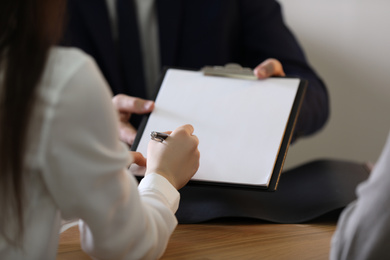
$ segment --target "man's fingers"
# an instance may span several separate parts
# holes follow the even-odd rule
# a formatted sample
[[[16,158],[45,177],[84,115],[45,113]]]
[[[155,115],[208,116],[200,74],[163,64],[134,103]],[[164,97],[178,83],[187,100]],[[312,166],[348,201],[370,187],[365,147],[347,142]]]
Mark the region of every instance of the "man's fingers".
[[[254,70],[254,74],[260,79],[269,78],[267,77],[276,76],[285,76],[285,75],[282,64],[277,60],[272,58],[266,60],[257,66]]]
[[[127,143],[127,144],[132,145],[134,142],[137,132],[137,131],[131,124],[122,122],[121,121],[119,130],[120,136],[120,140]]]
[[[131,113],[120,112],[119,114],[119,118],[120,122],[128,122],[131,116]]]
[[[154,102],[149,100],[145,100],[140,98],[128,96],[123,94],[119,94],[115,96],[114,96],[112,100],[114,104],[114,105],[119,112],[130,113],[135,113],[140,114],[147,113],[152,111],[154,107]]]
[[[133,158],[133,163],[134,163],[140,166],[146,166],[146,160],[142,154],[138,152],[130,152]]]

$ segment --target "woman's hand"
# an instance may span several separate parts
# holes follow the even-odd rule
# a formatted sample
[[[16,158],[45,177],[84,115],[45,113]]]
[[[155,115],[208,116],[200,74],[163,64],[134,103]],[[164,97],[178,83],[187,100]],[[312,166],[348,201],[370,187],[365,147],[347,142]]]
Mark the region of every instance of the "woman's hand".
[[[167,139],[160,143],[152,140],[148,143],[147,168],[145,175],[154,172],[164,176],[176,189],[180,189],[189,181],[199,168],[199,162],[200,154],[198,148],[199,139],[194,135],[193,136],[194,129],[192,125],[186,125],[179,127],[172,132],[165,132],[171,135]]]

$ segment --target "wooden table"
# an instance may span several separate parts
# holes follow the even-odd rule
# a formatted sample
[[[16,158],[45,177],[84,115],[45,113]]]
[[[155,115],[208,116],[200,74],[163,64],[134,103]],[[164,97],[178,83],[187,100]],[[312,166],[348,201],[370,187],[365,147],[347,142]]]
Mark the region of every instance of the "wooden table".
[[[224,220],[216,221],[200,224],[180,224],[174,232],[170,240],[166,251],[161,259],[277,259],[281,260],[288,259],[328,259],[330,246],[330,241],[336,225],[336,221],[333,217],[332,219],[322,219],[306,224],[277,224],[259,221],[247,220]],[[75,260],[90,259],[86,254],[81,251],[78,227],[75,226],[61,234],[58,251],[57,260],[61,260],[70,259]]]

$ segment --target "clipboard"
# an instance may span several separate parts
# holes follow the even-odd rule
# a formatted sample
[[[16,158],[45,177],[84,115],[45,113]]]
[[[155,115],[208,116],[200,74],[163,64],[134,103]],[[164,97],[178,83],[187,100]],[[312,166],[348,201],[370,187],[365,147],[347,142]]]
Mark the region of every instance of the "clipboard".
[[[155,101],[155,110],[150,114],[145,116],[140,126],[134,143],[130,150],[140,152],[146,157],[147,145],[151,139],[150,135],[152,131],[168,131],[185,124],[192,124],[200,141],[199,148],[201,156],[199,170],[187,185],[195,185],[218,186],[242,189],[252,189],[260,191],[276,191],[297,119],[307,86],[307,82],[299,78],[275,77],[259,80],[254,76],[251,69],[229,64],[230,65],[213,67],[208,66],[199,71],[173,68],[166,69],[161,78]],[[130,167],[131,172],[140,180],[143,176],[146,168],[133,164]]]

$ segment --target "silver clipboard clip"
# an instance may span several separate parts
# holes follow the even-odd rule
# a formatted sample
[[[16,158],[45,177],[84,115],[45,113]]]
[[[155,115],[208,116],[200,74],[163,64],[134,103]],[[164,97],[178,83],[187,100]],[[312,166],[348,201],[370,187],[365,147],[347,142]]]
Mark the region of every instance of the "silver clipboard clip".
[[[202,71],[204,75],[209,76],[216,76],[225,77],[236,78],[253,80],[257,80],[257,78],[254,74],[252,69],[251,68],[243,67],[241,65],[234,63],[229,63],[224,66],[206,66],[202,68]]]

